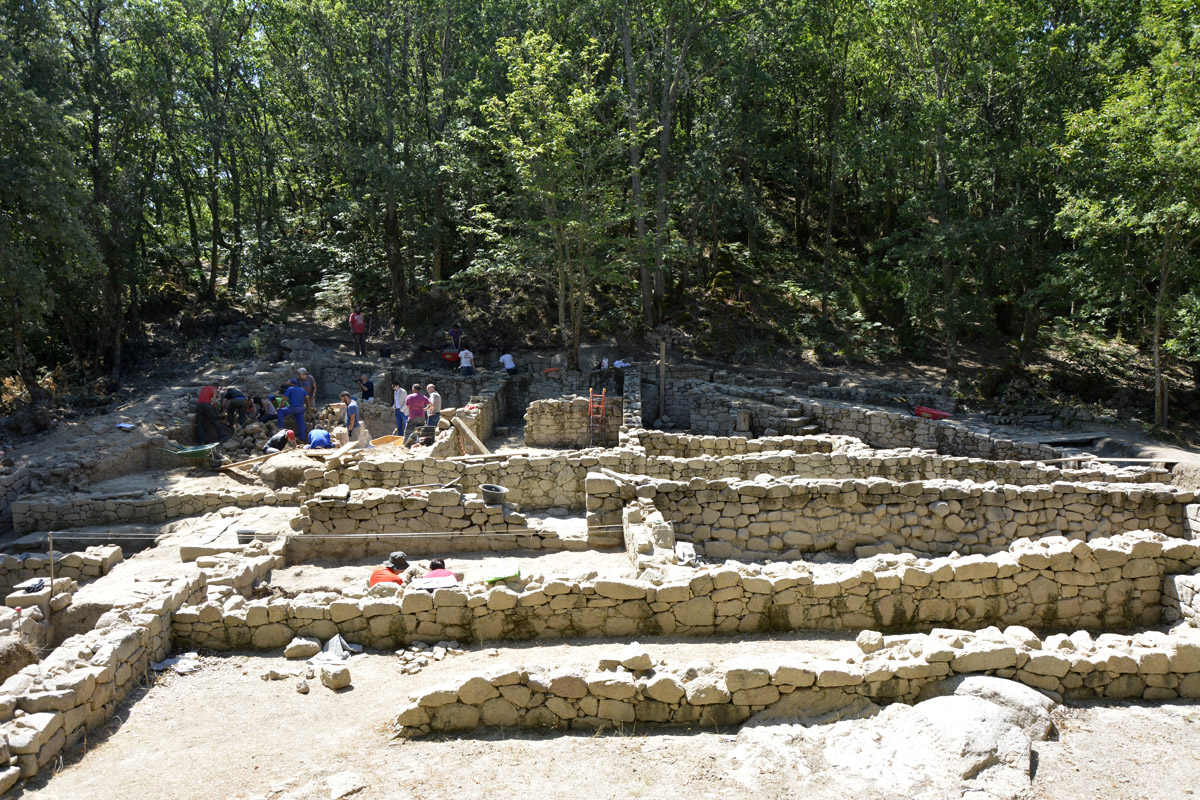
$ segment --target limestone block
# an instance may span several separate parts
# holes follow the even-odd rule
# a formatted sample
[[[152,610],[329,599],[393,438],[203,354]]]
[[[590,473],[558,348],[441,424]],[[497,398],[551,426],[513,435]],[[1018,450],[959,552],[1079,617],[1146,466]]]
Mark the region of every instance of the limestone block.
[[[458,698],[461,702],[471,705],[480,705],[489,700],[499,697],[500,693],[498,689],[491,684],[488,679],[480,675],[473,675],[466,679],[458,688]]]
[[[321,643],[315,639],[306,637],[296,637],[285,647],[284,654],[287,659],[307,659],[312,657],[321,652]]]
[[[626,672],[595,672],[587,677],[587,684],[589,692],[596,697],[623,700],[632,699],[636,694],[636,689],[632,676]]]
[[[552,674],[548,677],[547,690],[554,695],[567,698],[581,698],[588,694],[588,684],[586,678],[578,673],[567,671],[560,671]]]
[[[677,678],[670,675],[662,674],[656,675],[643,685],[643,693],[654,700],[669,704],[677,704],[685,695],[685,691],[683,686]]]
[[[442,731],[465,731],[474,729],[479,725],[481,718],[481,710],[473,706],[465,705],[461,703],[452,703],[436,708],[432,715],[430,724],[433,730]]]
[[[685,692],[688,703],[695,706],[730,702],[731,695],[726,686],[724,677],[719,675],[702,675],[685,684]]]
[[[320,670],[320,679],[322,684],[332,690],[336,691],[348,687],[351,683],[351,677],[349,667],[338,665],[323,665]]]

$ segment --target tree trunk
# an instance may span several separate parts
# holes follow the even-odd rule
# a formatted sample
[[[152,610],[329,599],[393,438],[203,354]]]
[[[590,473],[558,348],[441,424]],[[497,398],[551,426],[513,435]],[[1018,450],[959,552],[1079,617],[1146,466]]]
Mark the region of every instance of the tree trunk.
[[[229,274],[227,282],[227,286],[231,294],[237,292],[240,276],[240,261],[242,248],[241,191],[240,175],[237,150],[231,147],[229,163],[231,183],[232,225],[233,243],[229,260]]]
[[[211,217],[210,271],[206,293],[206,299],[211,300],[215,299],[215,293],[219,264],[219,248],[221,235],[220,224],[220,204],[218,176],[220,161],[220,147],[218,143],[213,142],[213,153],[212,170],[209,180],[209,205]]]
[[[1161,347],[1165,308],[1170,274],[1169,266],[1171,249],[1173,245],[1173,235],[1168,232],[1160,259],[1160,273],[1155,301],[1153,332],[1153,352],[1154,424],[1164,431],[1168,429],[1168,406]]]
[[[20,302],[16,296],[10,296],[10,303],[13,337],[13,352],[16,369],[34,408],[36,417],[39,409],[43,409],[47,404],[49,397],[45,390],[39,384],[24,343],[24,334],[19,310]]]
[[[630,145],[628,155],[631,173],[631,189],[634,206],[635,239],[635,253],[638,264],[643,324],[647,327],[654,326],[654,290],[646,257],[645,247],[647,230],[643,204],[641,180],[641,152],[640,109],[629,25],[629,8],[626,2],[621,22],[621,31],[629,99]]]

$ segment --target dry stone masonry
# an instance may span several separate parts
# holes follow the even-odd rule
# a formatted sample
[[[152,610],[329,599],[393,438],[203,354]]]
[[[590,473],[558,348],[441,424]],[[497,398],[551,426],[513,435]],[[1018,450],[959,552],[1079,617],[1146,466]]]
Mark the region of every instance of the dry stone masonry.
[[[943,629],[925,635],[885,637],[874,631],[863,631],[855,651],[838,659],[816,659],[800,654],[772,659],[741,659],[717,668],[708,665],[670,666],[633,647],[604,660],[591,672],[529,666],[505,666],[424,691],[397,712],[393,725],[401,736],[416,737],[436,732],[465,732],[482,726],[533,729],[595,729],[631,725],[720,727],[741,724],[757,714],[794,718],[836,709],[859,697],[873,701],[913,703],[938,681],[962,675],[994,675],[1070,699],[1137,699],[1157,701],[1179,698],[1200,698],[1200,631],[1188,629],[1133,635],[1103,634],[1094,639],[1086,632],[1040,638],[1027,629],[1012,625],[973,632]]]

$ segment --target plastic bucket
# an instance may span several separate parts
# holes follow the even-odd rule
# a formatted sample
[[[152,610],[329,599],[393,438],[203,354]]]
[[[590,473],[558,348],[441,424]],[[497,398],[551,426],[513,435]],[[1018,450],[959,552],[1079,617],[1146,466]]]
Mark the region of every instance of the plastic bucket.
[[[503,504],[508,490],[504,487],[498,485],[488,484],[481,484],[480,487],[482,498],[486,504],[491,505]]]

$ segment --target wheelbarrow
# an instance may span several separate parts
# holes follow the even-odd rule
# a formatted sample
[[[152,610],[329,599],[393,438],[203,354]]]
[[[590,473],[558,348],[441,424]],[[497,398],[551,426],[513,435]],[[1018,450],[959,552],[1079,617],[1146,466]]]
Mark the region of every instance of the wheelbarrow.
[[[422,350],[435,356],[452,369],[458,368],[460,361],[458,350],[446,350],[430,347],[421,347]]]
[[[207,465],[214,466],[219,465],[219,460],[214,454],[215,449],[219,446],[219,442],[187,447],[178,446],[158,447],[160,451],[170,453],[180,457],[190,466],[198,467]]]
[[[912,406],[904,397],[897,397],[893,400],[900,403],[904,406],[915,416],[937,421],[954,417],[951,413],[929,407],[921,406]]]

